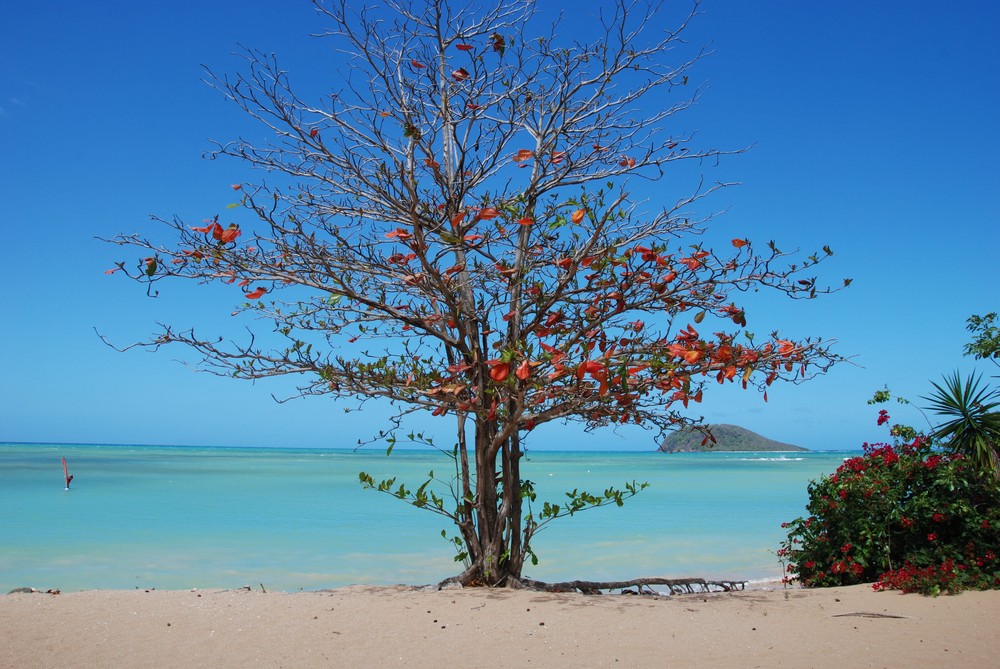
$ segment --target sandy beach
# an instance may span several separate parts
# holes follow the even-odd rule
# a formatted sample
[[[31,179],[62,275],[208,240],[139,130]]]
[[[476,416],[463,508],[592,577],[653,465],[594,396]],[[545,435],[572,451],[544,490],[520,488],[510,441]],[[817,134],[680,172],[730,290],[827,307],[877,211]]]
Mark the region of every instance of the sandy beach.
[[[517,667],[837,667],[988,667],[996,664],[995,622],[1000,614],[1000,591],[972,592],[935,598],[874,591],[868,586],[813,590],[781,589],[661,597],[620,595],[594,596],[480,589],[425,591],[409,587],[354,587],[322,592],[278,593],[256,590],[130,591],[89,591],[60,594],[20,593],[0,596],[0,664],[4,667],[390,667]]]

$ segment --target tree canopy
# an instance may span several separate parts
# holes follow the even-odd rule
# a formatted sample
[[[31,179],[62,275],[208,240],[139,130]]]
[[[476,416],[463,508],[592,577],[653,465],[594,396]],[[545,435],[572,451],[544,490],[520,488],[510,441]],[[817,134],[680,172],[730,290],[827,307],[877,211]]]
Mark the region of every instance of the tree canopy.
[[[260,321],[247,341],[202,337],[193,330],[167,325],[144,346],[179,344],[200,353],[203,369],[245,380],[294,375],[301,394],[391,401],[399,412],[379,433],[392,446],[408,415],[423,411],[451,422],[454,481],[431,476],[417,489],[361,475],[362,483],[449,518],[456,526],[463,583],[518,584],[534,533],[554,518],[622,501],[643,487],[635,482],[596,493],[573,491],[565,503],[537,505],[533,487],[520,472],[525,440],[535,427],[554,421],[578,421],[591,428],[634,422],[663,432],[695,421],[686,411],[715,384],[734,384],[763,393],[774,380],[803,382],[841,360],[822,339],[792,339],[773,325],[757,337],[747,330],[748,317],[737,296],[766,287],[795,298],[810,299],[831,289],[817,284],[812,268],[832,252],[827,248],[796,260],[771,241],[761,246],[741,234],[716,250],[700,241],[713,215],[700,213],[702,199],[727,184],[699,182],[648,210],[629,197],[632,180],[658,181],[675,162],[716,160],[728,151],[696,146],[693,135],[672,130],[673,117],[689,108],[699,94],[688,78],[701,53],[671,60],[698,5],[670,29],[659,18],[660,5],[618,0],[594,18],[591,34],[570,36],[537,20],[533,1],[501,0],[483,8],[442,0],[393,1],[378,9],[316,0],[316,8],[350,67],[312,98],[296,91],[275,56],[247,49],[241,75],[210,75],[211,83],[273,135],[266,143],[238,139],[213,151],[261,169],[264,179],[232,185],[254,222],[236,224],[218,215],[200,225],[157,217],[169,241],[138,235],[118,235],[113,242],[142,250],[137,267],[121,263],[115,268],[146,284],[151,296],[166,278],[232,284],[242,312]]]

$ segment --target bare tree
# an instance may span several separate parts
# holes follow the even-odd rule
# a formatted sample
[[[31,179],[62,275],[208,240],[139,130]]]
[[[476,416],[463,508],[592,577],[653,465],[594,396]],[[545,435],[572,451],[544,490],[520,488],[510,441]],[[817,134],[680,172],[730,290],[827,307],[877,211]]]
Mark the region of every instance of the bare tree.
[[[539,31],[533,1],[497,0],[485,9],[446,0],[386,1],[381,9],[353,9],[346,0],[314,3],[350,65],[332,92],[313,104],[296,94],[274,56],[246,50],[246,70],[240,76],[210,76],[211,83],[274,134],[267,144],[241,140],[217,147],[216,155],[235,157],[278,178],[281,184],[234,184],[257,222],[249,230],[215,219],[199,227],[157,218],[173,232],[170,245],[132,234],[111,241],[143,250],[138,269],[118,268],[150,286],[173,277],[240,285],[247,301],[241,309],[273,324],[285,344],[232,343],[167,326],[144,346],[180,343],[200,353],[204,369],[246,380],[296,374],[303,395],[390,400],[400,411],[380,435],[392,446],[408,414],[425,411],[453,422],[455,478],[427,481],[415,489],[361,474],[362,483],[453,520],[465,569],[458,582],[494,586],[519,584],[534,534],[552,519],[624,500],[644,486],[634,482],[594,494],[575,490],[564,504],[537,504],[534,488],[520,473],[525,438],[536,426],[553,421],[579,421],[592,428],[630,422],[665,431],[693,421],[682,412],[712,384],[736,383],[762,392],[775,379],[801,382],[840,360],[823,341],[751,336],[733,294],[766,286],[798,299],[824,292],[808,274],[820,256],[790,262],[773,242],[760,254],[743,238],[716,252],[697,241],[712,215],[697,214],[699,201],[725,184],[701,185],[652,212],[641,211],[626,189],[630,179],[657,180],[672,162],[715,159],[725,152],[693,147],[693,136],[671,132],[672,119],[698,98],[687,77],[700,54],[671,63],[672,52],[698,5],[674,29],[662,29],[658,5],[618,0],[599,16],[591,41],[569,40],[556,24]],[[705,337],[696,326],[722,330]]]

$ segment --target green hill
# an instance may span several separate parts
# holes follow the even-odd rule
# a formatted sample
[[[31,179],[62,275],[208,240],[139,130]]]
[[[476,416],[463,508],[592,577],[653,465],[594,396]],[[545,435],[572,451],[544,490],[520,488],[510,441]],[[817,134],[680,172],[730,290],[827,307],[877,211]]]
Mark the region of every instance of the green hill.
[[[716,441],[714,445],[710,440],[703,446],[704,434],[696,430],[679,430],[672,433],[661,443],[660,450],[667,453],[684,452],[697,452],[766,451],[774,452],[805,451],[809,449],[772,440],[739,426],[725,424],[707,425]]]

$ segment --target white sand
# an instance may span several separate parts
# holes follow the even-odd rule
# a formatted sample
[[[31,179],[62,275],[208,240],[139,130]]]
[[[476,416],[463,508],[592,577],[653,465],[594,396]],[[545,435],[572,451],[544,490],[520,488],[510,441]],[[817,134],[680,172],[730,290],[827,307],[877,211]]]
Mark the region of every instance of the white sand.
[[[255,591],[95,591],[60,594],[0,594],[0,667],[435,667],[752,667],[829,668],[880,667],[997,667],[1000,645],[995,639],[995,625],[1000,616],[1000,590],[934,598],[873,591],[869,585],[833,589],[760,591],[667,597],[614,595],[595,596],[475,589],[432,592],[404,588],[356,587],[324,592],[286,594]]]

